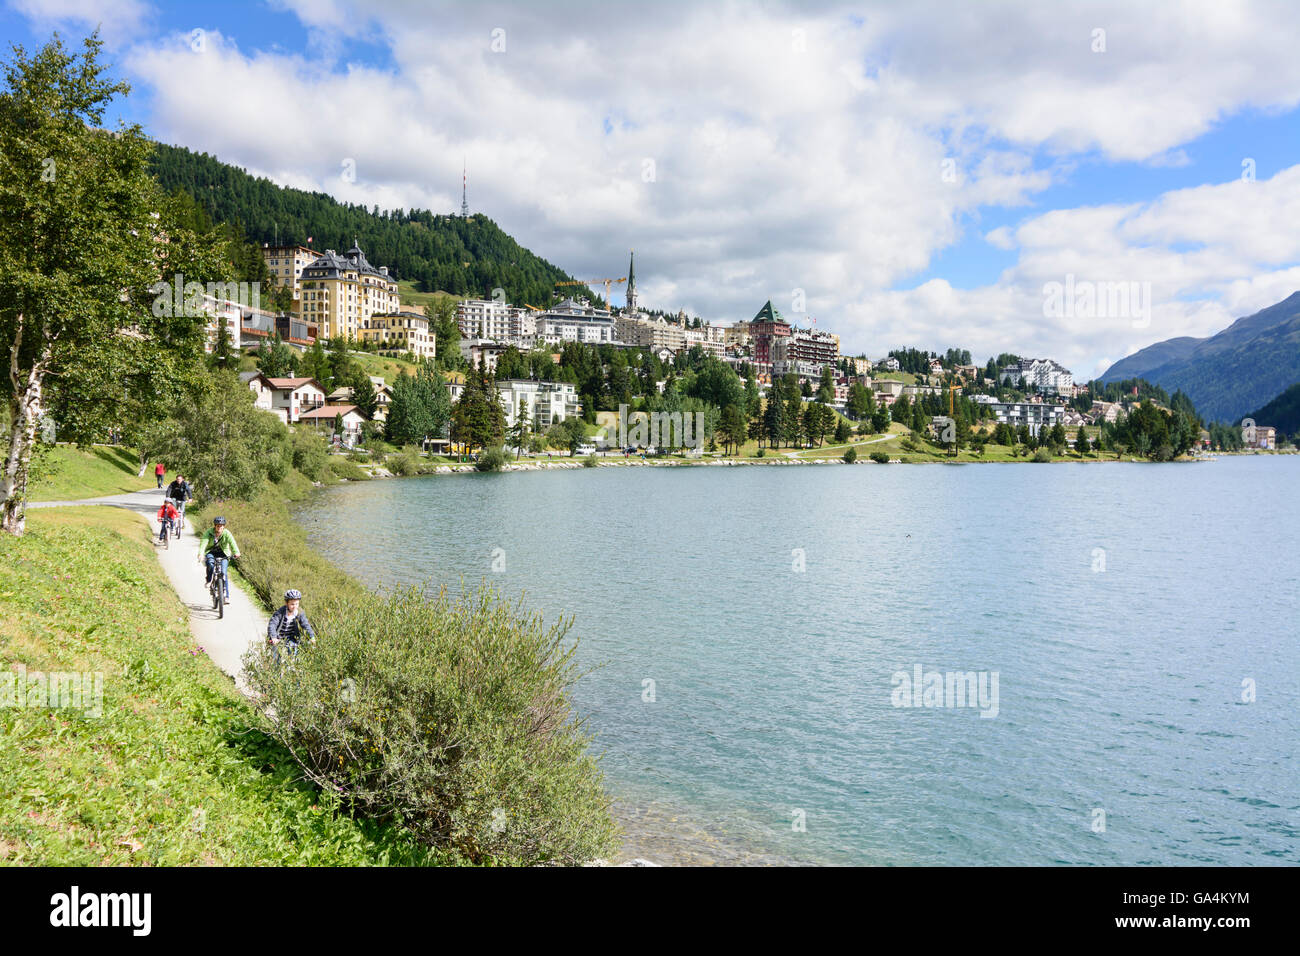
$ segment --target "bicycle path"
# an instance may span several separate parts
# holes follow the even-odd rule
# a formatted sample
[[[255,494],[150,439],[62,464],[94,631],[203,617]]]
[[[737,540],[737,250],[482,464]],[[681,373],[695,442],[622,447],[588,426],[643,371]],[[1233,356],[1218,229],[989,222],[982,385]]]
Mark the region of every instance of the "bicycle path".
[[[164,495],[163,489],[148,489],[143,491],[81,500],[49,502],[27,502],[27,508],[103,505],[125,508],[144,516],[150,528],[157,557],[177,596],[188,609],[190,628],[196,642],[221,669],[234,679],[238,690],[245,692],[241,658],[251,645],[265,639],[269,617],[247,594],[232,581],[224,618],[218,619],[208,590],[204,583],[204,570],[198,555],[198,537],[189,518],[185,519],[185,530],[165,548],[156,540],[159,528],[156,516]],[[230,528],[231,532],[239,540],[239,528]]]

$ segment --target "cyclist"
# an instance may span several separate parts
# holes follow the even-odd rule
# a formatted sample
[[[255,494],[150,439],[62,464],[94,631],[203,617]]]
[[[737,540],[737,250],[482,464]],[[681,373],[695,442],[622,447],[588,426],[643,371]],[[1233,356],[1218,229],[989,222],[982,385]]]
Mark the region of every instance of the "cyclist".
[[[268,623],[267,635],[269,644],[274,648],[283,643],[291,656],[298,652],[301,637],[305,632],[313,645],[316,641],[316,635],[305,613],[300,610],[301,594],[297,589],[288,589],[284,595],[285,604],[273,614]],[[277,648],[274,652],[278,661],[279,653]]]
[[[159,541],[163,541],[163,536],[169,524],[171,527],[173,536],[177,536],[179,532],[179,514],[172,500],[169,498],[164,500],[163,504],[160,508],[157,516],[160,523]]]
[[[220,515],[213,519],[213,526],[205,531],[201,538],[199,550],[200,558],[206,567],[205,585],[210,584],[214,570],[219,569],[224,586],[225,598],[229,599],[229,593],[227,571],[229,560],[241,556],[238,546],[233,536],[226,527],[226,519]]]
[[[183,474],[179,473],[166,488],[165,496],[173,501],[182,521],[184,516],[186,502],[193,498],[191,486],[185,480]],[[177,534],[179,535],[181,524],[177,524]]]

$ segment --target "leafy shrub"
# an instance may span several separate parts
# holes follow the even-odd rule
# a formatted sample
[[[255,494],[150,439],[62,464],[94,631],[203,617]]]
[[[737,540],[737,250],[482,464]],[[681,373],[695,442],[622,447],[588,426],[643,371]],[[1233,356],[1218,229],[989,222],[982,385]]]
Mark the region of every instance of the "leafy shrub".
[[[475,466],[478,471],[485,472],[500,472],[505,465],[509,461],[509,457],[502,446],[494,446],[482,450]]]
[[[329,466],[329,457],[328,448],[324,440],[314,432],[305,428],[293,429],[291,440],[293,467],[313,481],[322,481]]]
[[[844,462],[852,464],[857,460],[857,452],[855,447],[850,446],[843,454],[842,458]]]
[[[411,445],[397,453],[389,455],[385,461],[385,465],[392,474],[400,476],[412,476],[418,474],[420,463],[419,453]]]
[[[582,463],[584,468],[595,468],[598,464],[598,459],[593,453],[584,458]]]
[[[370,474],[349,459],[338,456],[331,456],[329,463],[329,469],[336,477],[352,481],[369,480]]]
[[[489,589],[453,601],[444,590],[434,597],[413,588],[382,597],[325,597],[313,605],[312,616],[321,640],[299,652],[292,667],[277,667],[262,644],[245,658],[249,687],[259,693],[268,733],[290,750],[308,778],[338,795],[363,816],[399,820],[424,845],[455,851],[474,861],[490,856],[524,862],[581,863],[612,852],[617,837],[598,767],[587,749],[589,741],[571,710],[570,693],[577,676],[566,624],[545,627],[540,614],[526,614],[520,606],[503,604]]]
[[[385,456],[397,452],[398,448],[380,439],[375,439],[368,444],[368,451],[370,455],[377,457]]]
[[[1039,447],[1034,453],[1032,460],[1037,463],[1046,463],[1052,461],[1052,452],[1046,447]]]
[[[347,454],[347,460],[356,463],[367,463],[371,460],[369,453],[363,449],[354,449]]]
[[[761,458],[766,456],[766,448],[760,446],[755,453],[755,457]]]
[[[880,451],[875,451],[870,454],[870,459],[874,462],[881,464],[888,464],[890,459],[887,453]]]

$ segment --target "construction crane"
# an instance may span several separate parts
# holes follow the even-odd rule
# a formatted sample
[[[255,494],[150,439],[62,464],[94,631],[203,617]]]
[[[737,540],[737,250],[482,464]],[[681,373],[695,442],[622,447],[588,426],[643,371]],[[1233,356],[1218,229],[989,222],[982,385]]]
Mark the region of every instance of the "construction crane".
[[[570,280],[555,282],[556,286],[562,286],[577,285],[590,286],[596,283],[603,283],[605,287],[605,303],[607,308],[610,307],[610,297],[611,285],[622,283],[627,281],[627,277],[619,278],[601,278],[589,280]]]
[[[539,312],[544,310],[527,303],[523,303],[525,307],[534,311],[538,311]]]
[[[949,402],[949,416],[955,434],[956,423],[954,407],[954,392],[962,389],[964,385],[958,384],[946,386],[948,392]],[[955,439],[953,445],[954,454],[956,454],[956,442]]]

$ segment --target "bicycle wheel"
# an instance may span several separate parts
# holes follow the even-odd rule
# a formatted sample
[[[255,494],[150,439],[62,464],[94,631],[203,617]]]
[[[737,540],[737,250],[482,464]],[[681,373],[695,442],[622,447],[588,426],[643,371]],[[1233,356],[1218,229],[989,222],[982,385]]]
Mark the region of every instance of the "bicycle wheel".
[[[224,582],[217,576],[213,576],[217,579],[216,588],[216,608],[218,612],[218,619],[224,618],[225,594]]]
[[[163,531],[163,541],[165,550],[170,548],[170,539],[171,537],[169,524],[165,524]]]

